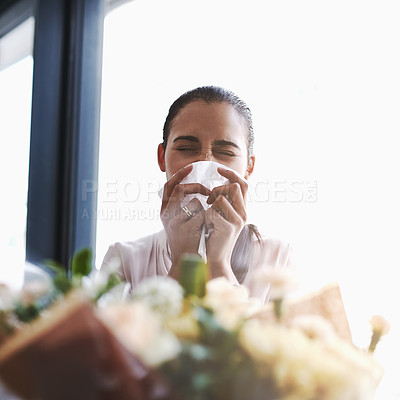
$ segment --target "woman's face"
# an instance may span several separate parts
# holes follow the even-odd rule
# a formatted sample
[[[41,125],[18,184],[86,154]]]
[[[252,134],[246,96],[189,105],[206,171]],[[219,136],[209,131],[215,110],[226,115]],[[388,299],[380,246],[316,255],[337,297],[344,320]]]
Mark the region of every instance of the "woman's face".
[[[243,119],[232,106],[227,103],[213,103],[209,104],[201,101],[195,101],[184,107],[173,120],[165,149],[160,143],[158,150],[158,160],[161,171],[166,172],[167,180],[179,170],[189,164],[198,161],[214,161],[226,165],[237,172],[246,179],[251,175],[254,165],[254,156],[248,157],[247,150],[247,138],[248,132]]]

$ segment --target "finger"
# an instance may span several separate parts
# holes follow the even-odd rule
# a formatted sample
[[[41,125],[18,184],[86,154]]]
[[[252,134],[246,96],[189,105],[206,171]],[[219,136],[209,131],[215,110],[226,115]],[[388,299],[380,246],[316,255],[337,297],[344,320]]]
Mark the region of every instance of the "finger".
[[[207,200],[207,204],[212,204],[219,195],[224,195],[229,201],[233,200],[231,199],[238,194],[243,197],[241,191],[241,189],[239,183],[234,182],[236,183],[225,184],[225,185],[215,187],[211,192]],[[236,190],[239,189],[239,191]]]
[[[214,188],[207,200],[207,203],[210,204],[214,203],[217,198],[221,195],[225,196],[226,199],[231,203],[233,207],[242,218],[242,219],[246,219],[246,209],[240,186],[238,183],[233,183],[231,184],[225,185]]]
[[[230,188],[230,184],[226,184],[226,185],[219,186],[214,188],[211,192],[207,200],[207,204],[212,204],[216,199],[219,195],[223,195],[227,197],[229,201],[228,195],[229,197]]]
[[[173,216],[173,217],[169,222],[169,226],[172,232],[177,234],[181,234],[181,239],[185,241],[189,241],[194,238],[190,236],[195,233],[200,234],[204,223],[205,217],[205,211],[206,210],[202,209],[192,214],[192,217],[189,218],[184,211],[180,210],[178,214]],[[187,229],[182,231],[184,225]]]
[[[194,165],[190,164],[179,170],[166,182],[164,186],[163,199],[165,198],[169,198],[171,195],[176,185],[180,183],[192,170]]]
[[[185,206],[181,208],[181,212],[184,218],[186,219],[190,219],[196,216],[203,208],[200,202],[197,198],[194,198]]]
[[[204,186],[199,183],[190,183],[188,184],[182,184],[176,185],[170,197],[163,199],[162,206],[162,210],[169,208],[173,208],[177,209],[181,208],[181,204],[183,200],[187,195],[194,194],[201,194],[205,196],[209,196],[210,190]]]
[[[175,204],[179,209],[183,200],[187,195],[192,194],[201,194],[204,196],[210,196],[210,189],[208,189],[200,183],[184,183],[179,185],[176,185],[169,199],[164,200],[168,202],[172,205]]]
[[[228,200],[221,194],[215,201],[209,210],[211,210],[214,212],[227,221],[233,224],[241,225],[245,222],[242,218],[236,211]]]
[[[205,213],[205,211],[202,207],[201,209],[194,213],[193,212],[193,217],[189,219],[187,223],[190,224],[194,223],[192,224],[199,226],[201,229],[204,223]]]
[[[224,177],[228,179],[232,183],[238,183],[240,186],[242,193],[244,199],[245,199],[247,194],[248,188],[248,182],[243,179],[235,172],[227,169],[222,168],[218,168],[218,172]]]
[[[230,223],[226,220],[222,214],[225,214],[222,210],[211,207],[209,209],[205,211],[205,225],[207,230],[210,235],[215,229],[215,227],[219,227],[219,230],[226,232],[228,232],[229,227]]]

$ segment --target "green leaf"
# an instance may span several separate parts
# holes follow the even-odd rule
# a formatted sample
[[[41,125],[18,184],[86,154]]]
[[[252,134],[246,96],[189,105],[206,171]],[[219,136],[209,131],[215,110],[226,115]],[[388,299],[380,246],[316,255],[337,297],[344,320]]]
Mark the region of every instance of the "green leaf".
[[[60,273],[56,275],[53,279],[53,284],[56,289],[63,294],[65,294],[71,290],[72,288],[72,283],[68,278],[65,272],[64,273]]]
[[[59,273],[65,273],[65,269],[66,270],[64,266],[56,261],[49,259],[44,261],[44,266],[49,269],[53,272],[58,274]]]
[[[27,305],[18,304],[15,310],[15,313],[19,320],[23,322],[29,322],[33,320],[38,317],[40,313],[39,309],[35,303]]]
[[[224,344],[226,338],[234,333],[226,330],[217,320],[212,309],[206,308],[201,306],[196,308],[197,320],[204,343],[213,345],[218,347]]]
[[[72,275],[78,277],[87,276],[91,272],[92,266],[91,259],[92,261],[92,252],[90,248],[83,248],[75,253],[72,260],[71,265]]]
[[[208,274],[207,266],[199,255],[191,254],[184,254],[181,259],[180,264],[180,269],[179,282],[183,289],[184,289],[185,297],[193,296],[201,298],[205,296],[206,290],[206,278]]]
[[[4,310],[0,310],[0,345],[3,338],[13,333],[14,331],[14,327],[10,325],[8,318],[9,318],[8,313]]]
[[[117,275],[113,274],[111,274],[108,279],[106,284],[102,287],[100,289],[97,294],[95,298],[95,301],[99,300],[103,295],[107,293],[111,290],[116,286],[122,282],[122,280]]]
[[[211,376],[208,372],[198,372],[193,375],[192,380],[193,388],[194,388],[196,392],[206,390],[210,388],[214,382],[215,377]]]

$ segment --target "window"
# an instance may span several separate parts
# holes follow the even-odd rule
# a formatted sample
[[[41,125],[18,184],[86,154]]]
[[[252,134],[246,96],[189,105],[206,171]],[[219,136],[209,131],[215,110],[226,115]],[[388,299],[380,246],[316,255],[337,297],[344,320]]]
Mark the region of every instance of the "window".
[[[33,64],[32,52],[34,27],[34,19],[31,17],[0,38],[0,131],[2,135],[2,144],[0,148],[0,179],[2,188],[0,202],[3,218],[0,230],[0,252],[2,256],[0,275],[0,280],[4,280],[12,285],[18,286],[22,282],[25,256],[26,222],[30,136]]]
[[[400,217],[399,209],[400,191],[397,183],[400,166],[395,140],[400,128],[398,113],[400,106],[400,58],[397,51],[400,28],[396,17],[399,11],[397,1],[388,1],[383,3],[350,1],[331,4],[324,2],[205,1],[181,0],[136,0],[112,11],[105,20],[102,103],[98,194],[97,267],[111,242],[131,240],[162,228],[157,214],[160,206],[157,192],[165,180],[157,166],[156,147],[161,140],[163,123],[170,105],[180,94],[199,85],[214,84],[233,90],[248,103],[254,114],[256,167],[251,182],[249,217],[265,234],[279,237],[292,242],[305,291],[333,281],[340,283],[356,345],[364,346],[369,340],[368,318],[374,313],[381,313],[393,322],[392,338],[396,337],[398,293],[397,280],[392,279],[397,272]],[[385,344],[388,353],[378,355],[387,363],[395,342]],[[395,385],[394,375],[388,372],[384,379]]]
[[[26,215],[26,260],[40,266],[48,259],[56,261],[68,268],[71,256],[81,247],[95,247],[95,222],[93,218],[83,219],[81,213],[83,206],[93,208],[96,204],[96,194],[87,194],[84,201],[82,191],[82,181],[92,181],[97,177],[98,135],[100,100],[102,44],[104,13],[104,2],[100,0],[84,0],[78,3],[61,0],[8,0],[0,5],[0,66],[4,68],[2,84],[6,82],[5,75],[16,61],[32,53],[32,42],[34,46],[33,56],[34,62],[31,116],[27,117],[27,136],[30,140],[28,148],[24,147],[23,139],[18,147],[19,153],[29,153],[29,177],[19,182],[18,175],[23,169],[23,163],[15,160],[18,170],[12,164],[7,164],[9,176],[13,174],[14,194],[16,185],[28,181],[27,207],[15,218],[10,217],[13,225],[6,228],[9,232],[17,226],[21,216]],[[18,95],[14,86],[1,89],[0,97],[5,100],[6,105],[0,110],[1,114],[10,114],[11,101]],[[15,126],[25,119],[20,109],[19,121],[12,121]],[[6,278],[10,278],[12,269],[7,265]],[[3,138],[4,144],[11,145],[7,140]],[[20,107],[25,104],[21,96]],[[2,128],[3,137],[8,131]],[[14,40],[10,45],[6,38]],[[31,32],[30,37],[22,32]],[[26,203],[26,193],[22,196]],[[29,19],[33,14],[36,20]],[[33,24],[35,32],[33,38]]]

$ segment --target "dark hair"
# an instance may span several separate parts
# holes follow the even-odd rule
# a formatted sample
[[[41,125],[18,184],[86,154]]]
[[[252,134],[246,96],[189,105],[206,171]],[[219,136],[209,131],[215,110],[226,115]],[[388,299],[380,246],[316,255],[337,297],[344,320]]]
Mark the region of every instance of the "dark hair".
[[[163,133],[163,146],[166,147],[172,123],[180,111],[189,104],[196,101],[202,101],[210,104],[215,103],[226,103],[232,106],[243,119],[246,125],[248,131],[247,142],[247,148],[248,156],[253,155],[253,151],[254,137],[252,115],[250,110],[246,103],[242,100],[234,93],[223,88],[215,86],[203,86],[189,91],[181,95],[171,106],[164,124]]]
[[[246,224],[243,228],[235,244],[230,261],[232,270],[238,281],[241,285],[243,283],[249,271],[253,255],[254,248],[255,244],[253,241],[253,237],[255,237],[259,246],[263,246],[262,238],[256,226],[252,224]]]

